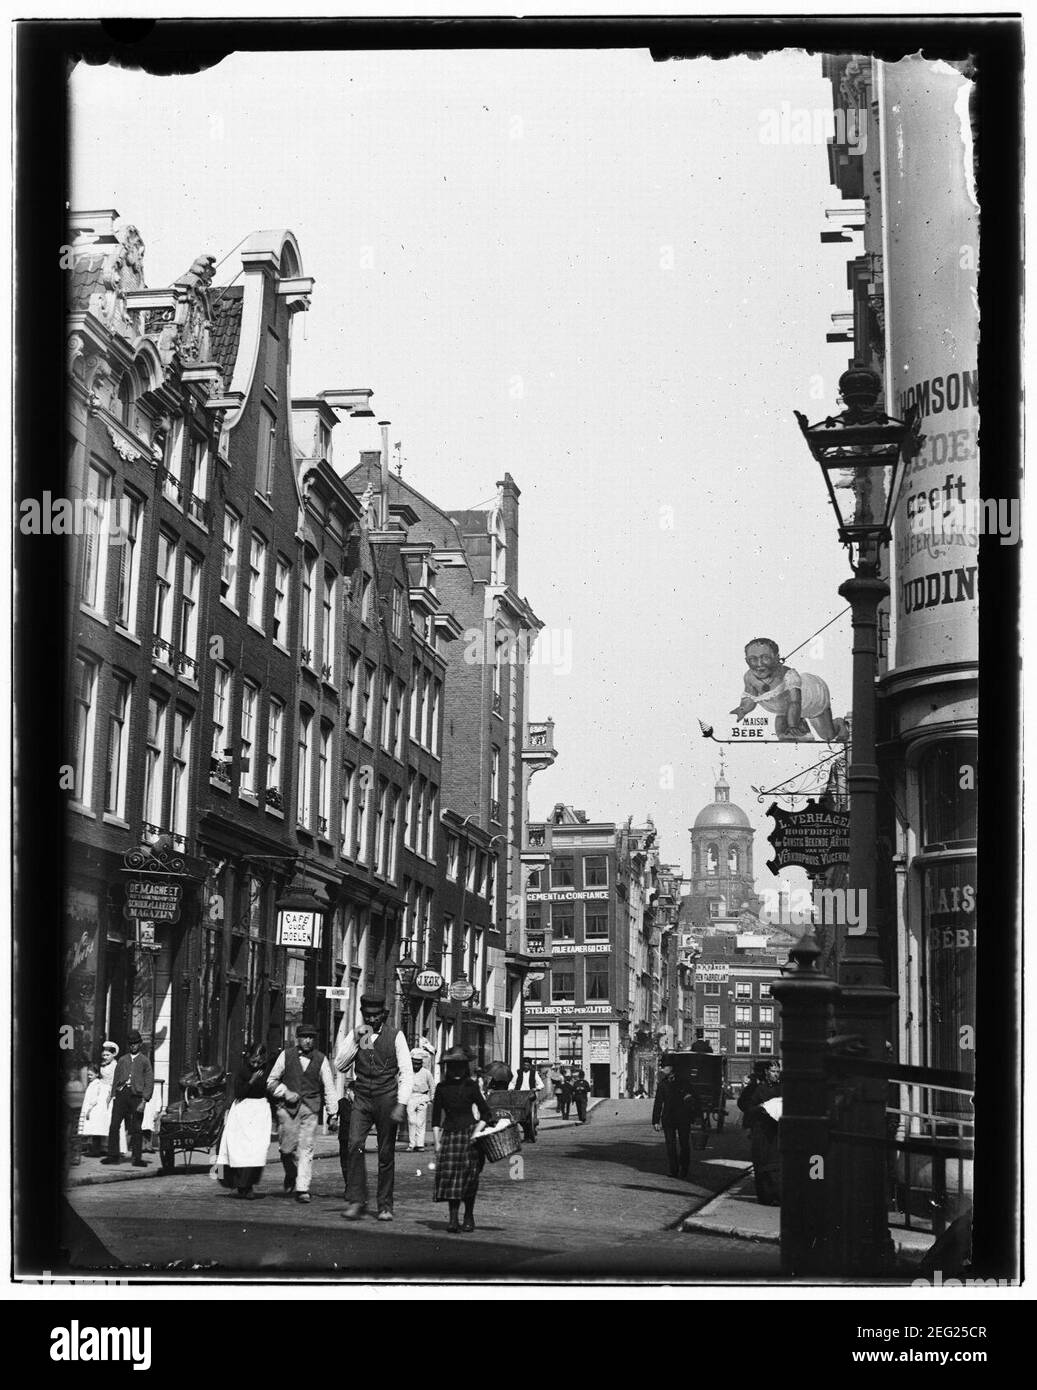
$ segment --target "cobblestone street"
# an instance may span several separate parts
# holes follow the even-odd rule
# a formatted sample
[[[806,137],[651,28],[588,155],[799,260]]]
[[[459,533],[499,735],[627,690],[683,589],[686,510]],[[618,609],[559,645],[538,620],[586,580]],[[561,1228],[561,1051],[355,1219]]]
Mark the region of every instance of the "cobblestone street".
[[[210,1179],[204,1158],[170,1176],[78,1186],[70,1191],[72,1260],[76,1265],[96,1268],[118,1266],[144,1274],[297,1271],[301,1273],[415,1277],[471,1274],[493,1279],[552,1277],[774,1278],[778,1272],[777,1247],[680,1232],[679,1223],[733,1181],[748,1158],[746,1138],[733,1117],[722,1135],[711,1132],[706,1150],[695,1153],[688,1182],[667,1176],[663,1140],[650,1128],[651,1101],[607,1099],[595,1107],[586,1126],[548,1119],[536,1144],[523,1146],[521,1168],[504,1162],[485,1167],[477,1203],[475,1234],[447,1236],[445,1205],[432,1202],[432,1152],[417,1156],[398,1149],[394,1224],[345,1223],[337,1155],[315,1162],[312,1204],[300,1206],[280,1193],[280,1165],[268,1164],[262,1188],[267,1199],[245,1206]],[[370,1145],[367,1162],[372,1178],[375,1160]]]

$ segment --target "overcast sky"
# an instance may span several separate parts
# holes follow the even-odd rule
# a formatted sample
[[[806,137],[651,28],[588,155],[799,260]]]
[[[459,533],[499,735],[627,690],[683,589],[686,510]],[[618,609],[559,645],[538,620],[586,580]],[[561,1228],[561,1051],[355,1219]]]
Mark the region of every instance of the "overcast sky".
[[[507,470],[521,487],[520,588],[548,629],[532,672],[530,717],[554,717],[559,762],[531,782],[533,818],[564,800],[598,820],[655,817],[665,858],[688,866],[688,826],[711,794],[720,749],[700,737],[699,717],[726,733],[741,692],[746,640],[771,635],[787,653],[844,608],[836,587],[850,573],[820,476],[791,413],[828,414],[851,347],[825,344],[831,313],[850,310],[845,264],[860,244],[819,244],[839,195],[829,184],[825,143],[763,144],[769,111],[831,108],[820,57],[791,52],[765,58],[654,63],[644,50],[237,55],[196,76],[163,78],[81,65],[74,73],[73,208],[114,207],[143,234],[147,283],[166,285],[206,251],[221,259],[255,229],[291,227],[315,286],[310,313],[295,320],[293,394],[367,385],[403,447],[405,477],[448,509],[485,504]],[[822,746],[729,749],[730,793],[757,826],[757,887],[767,887],[768,820],[750,785],[769,788],[828,751]],[[848,615],[791,663],[827,679],[837,716],[850,709]],[[378,439],[355,424],[337,431],[336,463]],[[215,277],[225,283],[241,266],[232,254]]]

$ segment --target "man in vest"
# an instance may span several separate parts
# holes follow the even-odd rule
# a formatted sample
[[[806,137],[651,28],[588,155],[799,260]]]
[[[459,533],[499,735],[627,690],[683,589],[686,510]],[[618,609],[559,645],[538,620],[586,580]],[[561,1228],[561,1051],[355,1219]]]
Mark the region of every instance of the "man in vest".
[[[361,997],[362,1024],[349,1032],[344,1014],[336,1037],[335,1067],[344,1072],[352,1063],[354,1076],[354,1103],[351,1115],[347,1159],[346,1209],[341,1215],[353,1221],[363,1216],[367,1200],[367,1178],[364,1154],[367,1135],[373,1125],[376,1129],[378,1149],[377,1220],[392,1221],[395,1166],[395,1147],[398,1124],[406,1118],[406,1107],[412,1093],[414,1068],[403,1032],[387,1026],[388,1014],[383,993],[368,993]]]
[[[302,1023],[296,1029],[296,1045],[285,1048],[276,1059],[267,1081],[267,1090],[276,1102],[280,1153],[285,1172],[284,1187],[287,1192],[294,1192],[298,1203],[309,1203],[312,1166],[318,1123],[322,1104],[326,1107],[331,1129],[337,1121],[338,1102],[333,1073],[328,1058],[315,1047],[316,1029],[312,1024]]]
[[[119,1058],[112,1081],[112,1114],[107,1145],[107,1155],[101,1163],[112,1165],[120,1163],[120,1129],[124,1122],[130,1146],[133,1166],[148,1166],[142,1155],[143,1142],[142,1123],[146,1103],[151,1099],[154,1089],[154,1075],[151,1063],[143,1050],[143,1040],[139,1031],[131,1030],[127,1036],[128,1051]]]

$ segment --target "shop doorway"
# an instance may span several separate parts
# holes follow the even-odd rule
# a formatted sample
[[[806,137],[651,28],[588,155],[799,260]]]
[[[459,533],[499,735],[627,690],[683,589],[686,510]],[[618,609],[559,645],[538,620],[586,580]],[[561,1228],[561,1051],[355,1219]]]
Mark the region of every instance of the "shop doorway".
[[[592,1089],[592,1096],[597,1097],[608,1098],[610,1094],[610,1080],[611,1068],[609,1063],[590,1063],[590,1078]]]

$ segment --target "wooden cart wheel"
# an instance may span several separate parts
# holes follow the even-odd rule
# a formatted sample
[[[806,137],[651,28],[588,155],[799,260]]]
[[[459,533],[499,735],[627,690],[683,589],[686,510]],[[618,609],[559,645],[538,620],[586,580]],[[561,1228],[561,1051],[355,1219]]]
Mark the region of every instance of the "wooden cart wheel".
[[[537,1134],[538,1124],[536,1111],[534,1107],[531,1107],[529,1117],[523,1126],[524,1135],[528,1143],[533,1143],[537,1142]]]

